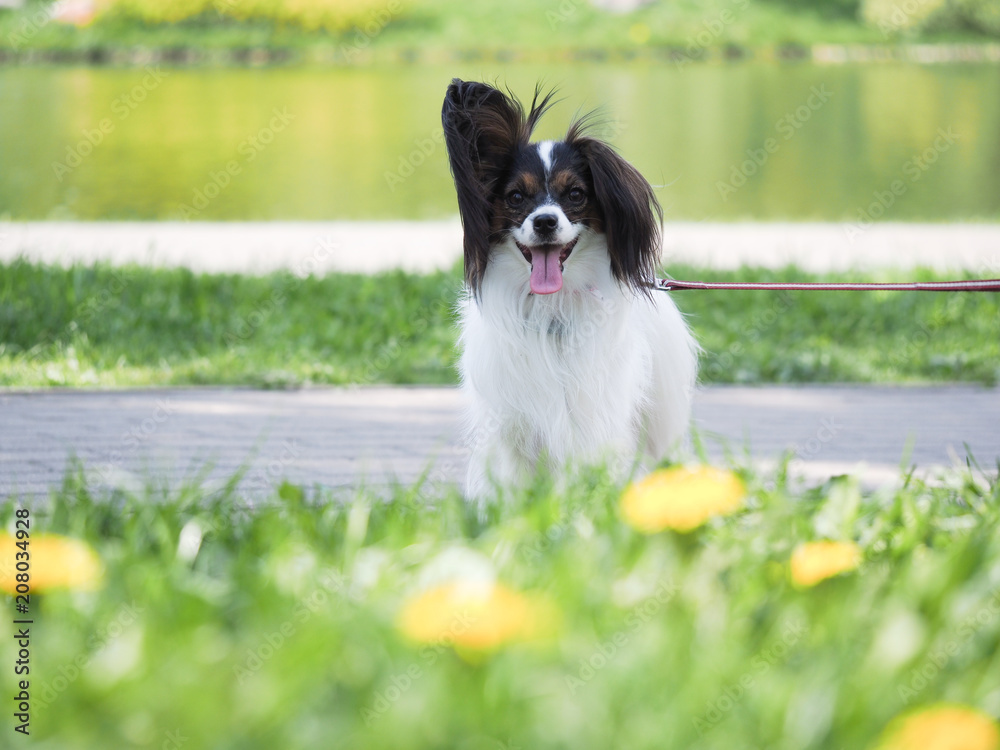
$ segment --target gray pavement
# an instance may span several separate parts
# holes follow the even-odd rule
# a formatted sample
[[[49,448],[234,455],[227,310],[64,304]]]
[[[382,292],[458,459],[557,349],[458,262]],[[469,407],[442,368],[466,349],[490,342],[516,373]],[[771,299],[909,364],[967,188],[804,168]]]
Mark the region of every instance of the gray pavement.
[[[412,481],[425,472],[435,484],[460,481],[466,460],[458,435],[461,394],[453,388],[361,387],[281,391],[211,388],[97,392],[76,391],[0,392],[0,495],[41,495],[60,482],[72,457],[79,461],[95,485],[137,488],[150,481],[176,483],[186,480],[213,487],[244,467],[243,491],[261,494],[285,478],[298,483],[336,488]],[[836,386],[770,387],[713,387],[700,390],[695,402],[695,429],[715,461],[729,448],[740,462],[750,461],[766,471],[786,451],[794,451],[793,472],[803,481],[817,482],[833,475],[852,471],[871,487],[899,480],[898,467],[910,440],[911,462],[931,476],[964,459],[966,443],[983,468],[994,471],[1000,456],[1000,390],[965,386],[921,387]]]

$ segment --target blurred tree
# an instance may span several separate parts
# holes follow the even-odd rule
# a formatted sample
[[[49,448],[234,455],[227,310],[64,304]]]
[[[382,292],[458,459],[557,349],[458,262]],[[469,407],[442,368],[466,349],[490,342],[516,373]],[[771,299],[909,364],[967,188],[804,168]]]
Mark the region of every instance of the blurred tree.
[[[964,18],[969,24],[982,31],[994,36],[1000,37],[1000,0],[959,0],[959,5]]]
[[[1000,0],[861,0],[861,17],[867,24],[879,28],[887,38],[930,30],[970,28],[1000,38]]]

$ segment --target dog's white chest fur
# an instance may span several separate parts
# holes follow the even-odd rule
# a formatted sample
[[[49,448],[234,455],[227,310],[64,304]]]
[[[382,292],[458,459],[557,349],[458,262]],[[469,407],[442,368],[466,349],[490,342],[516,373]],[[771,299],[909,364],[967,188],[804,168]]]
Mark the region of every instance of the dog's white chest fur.
[[[658,460],[685,434],[690,412],[690,398],[696,371],[696,348],[677,309],[665,294],[653,299],[621,287],[612,277],[601,236],[592,236],[578,246],[566,271],[564,288],[557,294],[540,296],[527,293],[522,260],[516,250],[498,246],[485,277],[479,302],[469,299],[463,302],[460,370],[468,404],[468,427],[471,452],[466,492],[475,498],[489,494],[492,487],[523,483],[537,469],[560,470],[593,463],[607,463],[617,475],[624,475],[642,452]]]

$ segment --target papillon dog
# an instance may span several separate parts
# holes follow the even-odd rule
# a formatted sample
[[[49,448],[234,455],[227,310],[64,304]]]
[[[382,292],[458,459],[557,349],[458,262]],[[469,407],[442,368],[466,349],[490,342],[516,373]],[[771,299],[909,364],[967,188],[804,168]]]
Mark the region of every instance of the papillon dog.
[[[573,123],[563,141],[529,142],[535,125],[552,104],[552,93],[541,97],[538,88],[527,114],[515,98],[487,84],[453,79],[443,103],[442,122],[464,233],[465,294],[460,306],[460,376],[468,400],[467,415],[471,453],[465,492],[480,500],[499,488],[526,484],[539,471],[562,473],[588,465],[605,464],[622,480],[646,459],[659,460],[680,444],[687,432],[697,368],[697,347],[678,309],[666,293],[649,290],[658,267],[662,210],[648,181],[608,144],[587,134],[587,117]]]

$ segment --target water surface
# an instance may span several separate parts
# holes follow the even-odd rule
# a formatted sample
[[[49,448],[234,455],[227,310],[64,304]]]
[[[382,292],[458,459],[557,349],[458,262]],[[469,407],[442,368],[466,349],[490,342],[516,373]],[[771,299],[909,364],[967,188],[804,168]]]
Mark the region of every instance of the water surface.
[[[502,79],[526,97],[538,79],[560,87],[564,99],[544,122],[540,135],[558,138],[575,112],[603,106],[606,121],[600,129],[656,186],[669,218],[694,220],[859,219],[870,215],[892,220],[1000,219],[1000,67],[985,64],[921,66],[910,64],[843,65],[741,63],[729,65],[621,64],[510,65],[501,70],[471,63],[458,65],[335,69],[296,68],[216,69],[0,68],[0,217],[19,219],[288,219],[433,218],[455,215],[456,205],[440,135],[439,114],[444,90],[451,77]]]

